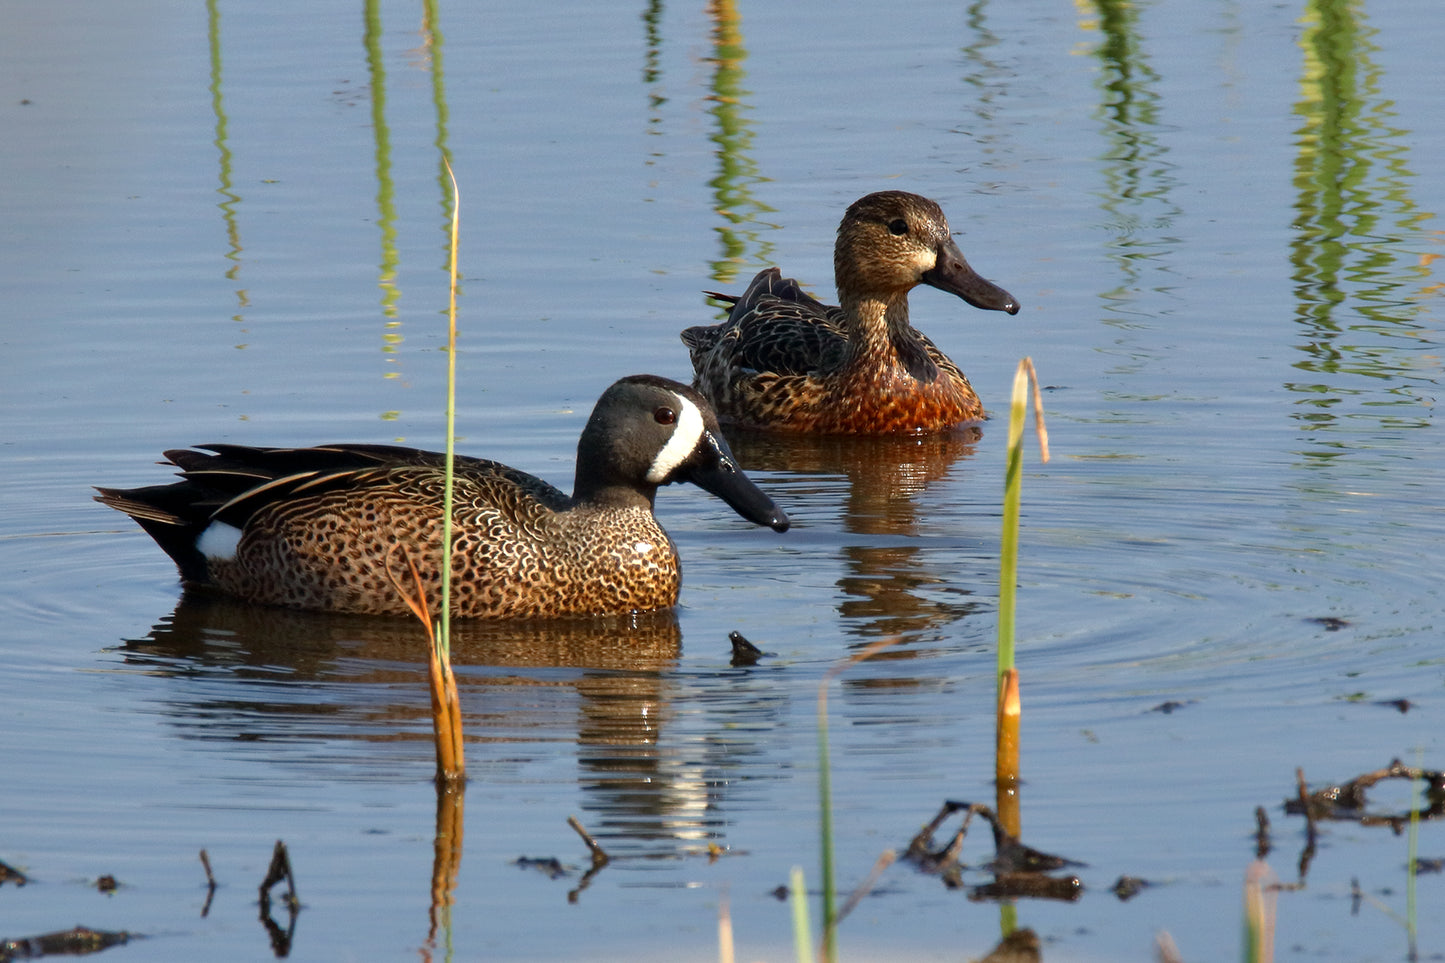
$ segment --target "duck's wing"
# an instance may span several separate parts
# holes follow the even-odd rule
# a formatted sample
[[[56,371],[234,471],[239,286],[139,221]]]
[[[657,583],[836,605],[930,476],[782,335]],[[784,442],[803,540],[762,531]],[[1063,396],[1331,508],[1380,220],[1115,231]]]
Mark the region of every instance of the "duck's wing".
[[[728,319],[718,325],[689,328],[681,336],[693,355],[695,367],[700,358],[717,350],[725,351],[733,370],[803,375],[838,362],[846,343],[841,309],[824,304],[808,294],[794,278],[784,278],[776,267],[760,272],[741,296],[736,297],[709,292],[712,297],[732,304]]]
[[[285,506],[302,517],[322,496],[384,494],[387,500],[424,511],[440,510],[445,460],[443,453],[386,445],[329,445],[305,448],[267,448],[219,444],[166,451],[167,462],[180,468],[181,481],[135,489],[98,488],[97,500],[134,518],[179,565],[184,577],[204,581],[204,562],[196,546],[201,533],[214,521],[242,530],[256,514],[274,506]],[[455,505],[458,511],[496,511],[511,521],[526,524],[527,517],[561,509],[570,503],[566,495],[540,479],[496,462],[458,456],[455,461],[456,477]]]

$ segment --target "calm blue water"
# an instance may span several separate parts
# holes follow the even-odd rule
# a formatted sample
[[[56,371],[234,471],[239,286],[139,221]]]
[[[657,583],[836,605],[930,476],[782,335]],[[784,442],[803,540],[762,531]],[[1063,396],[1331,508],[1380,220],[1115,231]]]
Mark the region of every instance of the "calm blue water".
[[[1054,459],[1027,454],[1018,632],[1024,688],[1024,835],[1031,844],[1087,862],[1079,904],[1021,903],[1050,960],[1151,960],[1154,933],[1169,930],[1188,960],[1235,957],[1257,805],[1271,811],[1277,875],[1292,882],[1303,828],[1278,810],[1301,766],[1313,784],[1345,779],[1399,757],[1440,767],[1444,609],[1436,560],[1445,530],[1445,463],[1434,413],[1441,386],[1441,85],[1433,81],[1442,18],[1433,3],[910,4],[537,5],[42,3],[0,5],[0,248],[4,511],[0,519],[0,754],[6,765],[0,857],[36,880],[3,896],[2,939],[85,925],[147,935],[106,958],[251,960],[272,952],[254,902],[276,838],[288,842],[303,902],[290,957],[303,960],[410,958],[716,959],[717,905],[727,897],[741,959],[791,959],[788,907],[768,895],[799,864],[818,885],[815,693],[825,670],[872,640],[900,636],[892,654],[848,670],[830,691],[839,885],[849,890],[885,848],[900,848],[945,799],[991,799],[993,666],[1003,427],[996,419],[980,438],[852,444],[735,440],[744,463],[796,520],[787,535],[752,530],[700,490],[663,491],[658,513],[683,552],[687,580],[677,613],[621,625],[470,627],[457,639],[471,778],[450,934],[428,942],[436,815],[421,646],[410,624],[300,616],[182,598],[171,565],[143,533],[89,499],[91,486],[159,483],[161,450],[193,443],[442,442],[446,231],[440,152],[450,156],[462,190],[461,445],[567,486],[577,434],[600,390],[624,373],[688,374],[678,330],[714,317],[700,291],[735,289],[774,262],[830,299],[832,234],[847,203],[877,188],[911,189],[938,199],[972,264],[1024,303],[1017,318],[977,312],[930,288],[913,295],[914,322],[964,366],[992,412],[1003,412],[1016,359],[1032,355],[1044,382]],[[1278,953],[1354,961],[1404,959],[1405,931],[1377,905],[1350,914],[1351,879],[1391,912],[1405,913],[1405,840],[1380,829],[1330,826],[1302,891],[1281,894]],[[979,957],[998,940],[998,910],[896,866],[842,927],[845,959]],[[564,821],[574,814],[619,858],[575,895],[588,853]],[[729,667],[726,634],[737,628],[773,655],[751,671]],[[1123,904],[1106,891],[1122,873],[1164,883]],[[556,881],[510,862],[555,855],[575,871]],[[1424,911],[1418,945],[1441,953],[1445,929]],[[203,846],[222,885],[204,918]],[[1441,878],[1422,876],[1420,906],[1439,905]],[[1445,851],[1439,826],[1425,825],[1420,854]],[[124,885],[107,898],[86,883],[107,872]]]

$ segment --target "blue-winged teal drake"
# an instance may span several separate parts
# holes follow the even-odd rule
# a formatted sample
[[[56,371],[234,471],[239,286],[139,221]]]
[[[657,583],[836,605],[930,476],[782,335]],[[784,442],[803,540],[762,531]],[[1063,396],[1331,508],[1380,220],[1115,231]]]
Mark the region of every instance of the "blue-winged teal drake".
[[[788,517],[739,470],[708,403],[687,385],[644,374],[619,380],[600,397],[579,439],[574,491],[571,498],[540,479],[492,461],[458,457],[455,461],[452,568],[453,613],[471,617],[518,617],[617,613],[670,607],[679,597],[680,567],[674,544],[652,514],[657,487],[687,480],[716,495],[749,521],[784,532]],[[384,445],[334,445],[296,449],[209,445],[202,451],[179,449],[164,453],[183,481],[132,490],[99,488],[98,500],[131,516],[175,561],[186,584],[207,586],[247,600],[295,608],[374,614],[407,612],[390,575],[407,576],[407,556],[417,565],[435,607],[439,591],[444,454]]]
[[[921,282],[954,294],[976,307],[1016,314],[1020,306],[1009,293],[974,273],[951,237],[945,215],[935,202],[911,193],[888,191],[870,194],[850,205],[838,230],[834,260],[840,307],[822,305],[774,268],[759,273],[741,297],[713,296],[733,303],[728,319],[720,324],[688,328],[682,333],[695,369],[694,387],[710,400],[723,420],[750,427],[829,433],[866,434],[933,432],[984,418],[983,407],[960,368],[909,324],[908,293]]]

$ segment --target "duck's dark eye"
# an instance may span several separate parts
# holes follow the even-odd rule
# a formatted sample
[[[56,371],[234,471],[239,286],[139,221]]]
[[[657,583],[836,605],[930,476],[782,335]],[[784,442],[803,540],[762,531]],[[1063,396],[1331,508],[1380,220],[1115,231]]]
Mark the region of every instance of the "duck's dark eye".
[[[905,219],[901,218],[897,218],[889,222],[888,227],[892,235],[900,236],[908,233],[908,225]]]
[[[676,412],[670,407],[663,406],[656,409],[653,413],[654,420],[659,424],[664,425],[670,425],[675,423],[677,418]]]

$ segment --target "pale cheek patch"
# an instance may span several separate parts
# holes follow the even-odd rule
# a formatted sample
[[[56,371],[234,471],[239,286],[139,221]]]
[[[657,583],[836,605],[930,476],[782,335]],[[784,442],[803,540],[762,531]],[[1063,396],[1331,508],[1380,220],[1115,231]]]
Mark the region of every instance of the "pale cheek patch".
[[[674,395],[678,402],[676,423],[671,437],[656,457],[645,479],[652,484],[663,484],[677,467],[685,461],[697,448],[705,427],[703,416],[695,404],[680,395]]]
[[[918,270],[922,273],[932,270],[938,265],[938,261],[937,252],[929,248],[925,248],[915,252],[914,259]]]
[[[228,561],[234,558],[243,532],[234,526],[214,520],[201,534],[196,542],[196,549],[207,559]]]

